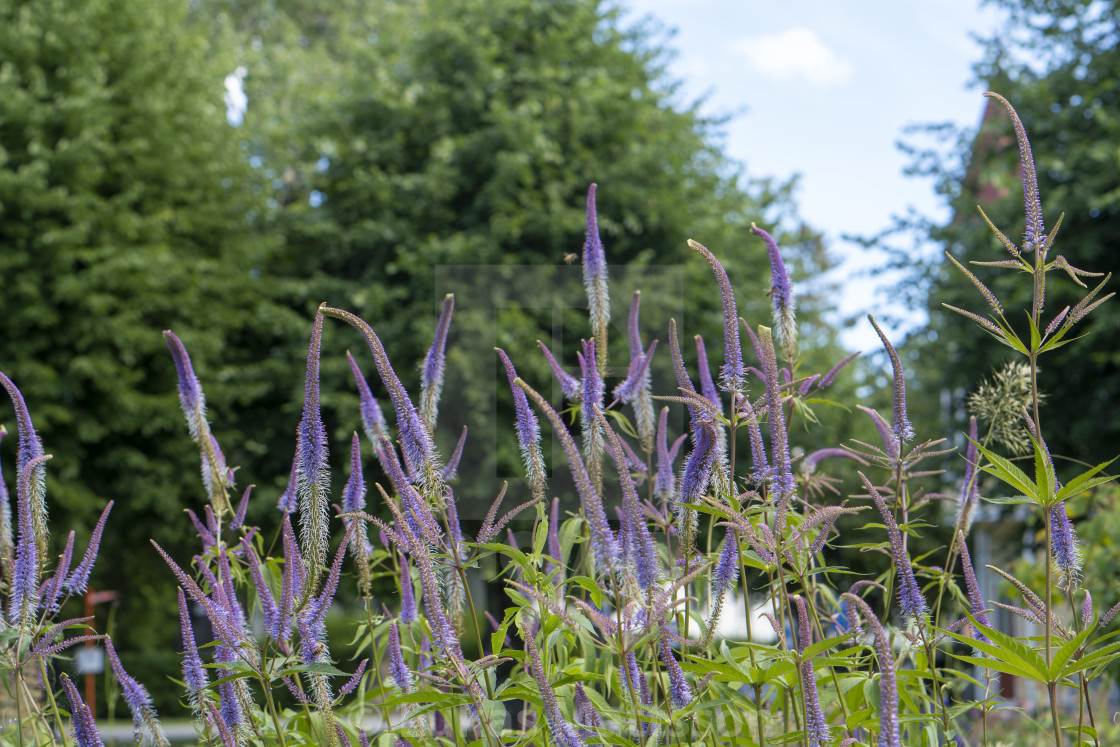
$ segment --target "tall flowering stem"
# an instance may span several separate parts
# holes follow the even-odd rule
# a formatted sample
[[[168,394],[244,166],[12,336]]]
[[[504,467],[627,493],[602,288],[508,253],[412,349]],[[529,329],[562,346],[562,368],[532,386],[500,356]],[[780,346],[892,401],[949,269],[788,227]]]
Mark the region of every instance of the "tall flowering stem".
[[[771,488],[776,501],[790,495],[796,490],[796,480],[792,474],[788,435],[780,390],[780,384],[776,353],[770,329],[760,325],[758,329],[758,337],[762,354],[762,362],[765,379],[767,405],[771,443]]]
[[[66,674],[62,674],[61,678],[69,705],[75,742],[78,747],[105,747],[90,709],[85,703],[74,684]]]
[[[805,599],[796,595],[792,600],[796,609],[798,624],[797,644],[796,644],[799,661],[799,672],[802,689],[806,737],[809,747],[822,747],[830,741],[830,730],[820,705],[819,696],[813,665],[813,657],[805,657],[805,649],[811,642],[810,624]]]
[[[773,321],[777,330],[779,340],[784,345],[791,360],[796,351],[797,333],[795,306],[792,289],[792,285],[776,241],[771,234],[751,223],[751,231],[763,239],[766,246],[771,269],[771,280],[770,295],[772,306]]]
[[[879,620],[861,597],[851,593],[845,593],[841,598],[850,604],[864,619],[872,631],[875,639],[874,647],[880,670],[880,702],[879,707],[880,727],[878,747],[902,747],[901,740],[898,708],[899,700],[893,653],[889,639]]]
[[[44,557],[40,551],[38,537],[35,531],[32,513],[32,484],[43,464],[50,459],[51,455],[42,454],[28,461],[20,472],[17,489],[18,519],[18,538],[15,564],[12,576],[8,614],[9,622],[22,628],[28,627],[39,604],[39,583]]]
[[[724,348],[724,364],[721,368],[721,383],[724,389],[732,391],[742,391],[745,385],[746,369],[743,362],[739,331],[739,322],[734,295],[729,279],[722,265],[710,251],[700,243],[689,239],[687,244],[702,256],[710,265],[715,275],[720,292],[723,310],[725,343]]]
[[[438,415],[439,402],[444,380],[445,353],[449,327],[454,307],[454,296],[448,293],[444,298],[432,345],[426,355],[421,368],[421,392],[419,400],[419,413],[429,430],[434,432]]]
[[[546,470],[540,446],[540,433],[539,422],[530,408],[524,391],[515,384],[517,373],[504,350],[496,348],[509,382],[514,402],[516,434],[531,493],[537,500],[543,500],[547,486]]]
[[[596,348],[594,340],[584,340],[583,351],[577,354],[582,372],[582,387],[580,404],[581,424],[583,443],[583,451],[588,473],[596,489],[601,492],[602,482],[603,434],[595,415],[596,409],[603,407],[604,386],[596,362]]]
[[[330,482],[326,431],[321,417],[319,397],[319,365],[323,315],[320,310],[315,317],[307,359],[304,406],[298,434],[298,490],[301,525],[302,554],[308,565],[308,573],[312,587],[325,565],[329,540],[328,517],[328,491]]]
[[[636,361],[641,360],[642,373],[635,383],[632,404],[635,412],[636,428],[642,449],[650,453],[654,448],[655,426],[655,416],[652,393],[652,378],[650,368],[651,349],[648,354],[643,351],[640,330],[640,310],[641,290],[636,290],[633,295],[629,313],[628,326],[628,340],[632,369]]]
[[[898,600],[901,614],[908,619],[919,619],[927,612],[926,603],[915,578],[912,564],[904,544],[900,530],[890,509],[874,485],[860,471],[859,475],[864,486],[868,491],[882,517],[888,533],[891,547],[891,555],[899,582],[899,596]]]
[[[901,451],[901,445],[913,439],[915,434],[907,415],[905,379],[904,373],[900,359],[895,349],[872,316],[868,315],[869,320],[877,333],[891,361],[894,385],[894,408],[892,428],[895,437],[898,441]]]
[[[187,423],[190,436],[199,448],[201,465],[201,477],[214,510],[219,513],[230,507],[226,485],[226,476],[212,437],[206,415],[205,399],[200,382],[194,372],[188,352],[179,337],[169,330],[165,330],[163,334],[177,371],[179,401]]]
[[[15,547],[12,522],[12,511],[10,497],[0,469],[0,569],[2,569],[4,581],[10,584],[10,577],[11,567],[14,562],[14,551]],[[0,424],[0,442],[9,432]]]
[[[22,478],[22,474],[27,465],[44,454],[41,440],[33,425],[22,395],[11,380],[0,372],[0,383],[6,390],[12,402],[15,411],[18,434],[18,444],[16,470],[17,484]],[[45,556],[47,549],[48,532],[45,496],[45,473],[44,460],[40,460],[29,474],[27,498],[29,515],[33,534],[36,538],[37,553],[41,557]]]
[[[609,281],[604,249],[600,238],[597,219],[596,196],[597,184],[591,183],[587,196],[586,219],[586,234],[582,258],[584,282],[589,304],[589,313],[593,334],[600,353],[598,361],[598,372],[600,376],[605,375],[607,363],[608,330],[610,318]]]

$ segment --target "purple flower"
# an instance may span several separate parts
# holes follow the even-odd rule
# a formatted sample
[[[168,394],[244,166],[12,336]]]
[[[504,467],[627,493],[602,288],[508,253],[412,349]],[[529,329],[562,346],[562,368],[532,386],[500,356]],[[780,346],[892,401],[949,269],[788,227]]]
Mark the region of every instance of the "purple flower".
[[[594,337],[600,348],[601,358],[599,371],[600,375],[605,371],[607,352],[607,330],[610,318],[609,290],[605,254],[598,230],[596,204],[596,184],[592,183],[587,193],[586,236],[582,257],[584,281],[589,303],[589,314]]]
[[[738,533],[730,529],[726,535],[718,557],[712,572],[711,581],[712,585],[708,626],[710,630],[714,630],[718,622],[726,596],[727,591],[734,586],[735,580],[739,570],[739,554]]]
[[[981,596],[974,569],[963,532],[958,532],[957,541],[961,557],[962,567],[965,579],[966,589],[970,604],[972,615],[980,624],[991,627],[984,602]],[[975,634],[978,640],[985,643],[989,642],[985,635],[977,630]]]
[[[559,527],[560,523],[559,514],[559,497],[554,497],[551,504],[549,520],[549,527],[547,543],[550,554],[562,567],[565,561],[559,539]]]
[[[618,555],[618,544],[607,520],[601,497],[589,477],[573,438],[560,417],[544,398],[520,379],[515,380],[524,390],[550,422],[557,437],[561,441],[591,532],[591,541],[595,561],[600,571],[612,570]]]
[[[769,465],[758,417],[748,398],[744,395],[739,401],[738,406],[741,416],[745,421],[748,432],[753,470],[751,476],[752,481],[757,484],[761,484],[770,478],[771,471]]]
[[[653,340],[650,345],[648,351],[631,360],[626,378],[613,389],[613,394],[616,399],[625,404],[629,404],[638,399],[642,391],[650,385],[649,367],[652,360],[652,355],[657,345],[657,340]]]
[[[585,747],[586,743],[579,733],[561,714],[553,686],[548,681],[542,665],[539,651],[533,641],[531,636],[525,635],[525,649],[529,659],[528,668],[530,674],[536,683],[538,691],[543,702],[543,709],[550,732],[554,740],[565,747]]]
[[[106,638],[105,643],[111,666],[121,688],[122,694],[133,716],[134,726],[134,740],[138,742],[145,737],[156,743],[165,747],[169,744],[160,725],[148,691],[125,671],[111,641]]]
[[[181,632],[184,649],[184,655],[182,668],[189,699],[192,705],[197,708],[199,699],[199,693],[208,685],[208,678],[201,659],[194,636],[186,600],[184,593],[180,586],[178,592]]]
[[[892,558],[899,582],[898,598],[901,615],[908,619],[918,619],[926,613],[926,603],[915,578],[913,567],[903,541],[902,535],[896,522],[892,512],[880,494],[863,473],[859,472],[860,477],[882,517],[890,540]]]
[[[662,635],[659,642],[659,653],[669,678],[669,691],[670,699],[674,707],[680,709],[687,707],[694,697],[693,693],[685,678],[685,674],[680,664],[675,657],[670,646],[668,636]]]
[[[299,455],[298,450],[293,460],[290,472],[289,480],[285,490],[278,500],[277,508],[285,514],[289,514],[294,513],[297,509],[299,478]]]
[[[622,501],[623,518],[621,524],[624,546],[629,550],[627,560],[628,565],[632,565],[636,573],[636,581],[640,589],[650,589],[657,583],[661,575],[660,558],[642,513],[640,499],[630,475],[621,440],[607,422],[601,411],[597,411],[598,423],[607,436],[610,452],[615,463],[623,496]]]
[[[105,747],[102,740],[89,707],[85,704],[71,680],[66,674],[62,674],[61,679],[68,700],[75,740],[77,747]]]
[[[751,230],[763,239],[766,246],[771,269],[771,280],[770,295],[772,303],[773,321],[778,331],[778,339],[789,348],[796,346],[797,332],[792,285],[786,269],[777,243],[771,234],[752,223]]]
[[[652,451],[655,428],[652,389],[652,379],[649,366],[652,353],[652,345],[649,353],[644,353],[640,333],[640,306],[641,290],[636,290],[632,297],[628,321],[628,341],[632,368],[637,358],[644,358],[642,364],[644,372],[636,384],[633,399],[633,406],[636,418],[636,428],[643,451]]]
[[[842,369],[855,358],[861,354],[858,352],[849,355],[843,359],[829,370],[820,381],[819,389],[823,389],[831,385],[831,384]]]
[[[376,366],[383,383],[388,391],[397,417],[398,433],[406,461],[417,469],[426,488],[438,493],[441,468],[430,433],[392,367],[381,341],[370,326],[354,314],[324,305],[320,307],[320,313],[343,320],[361,332],[374,358]]]
[[[277,615],[274,629],[267,631],[270,637],[284,644],[290,639],[294,611],[304,593],[306,578],[304,564],[289,518],[286,514],[282,526],[282,538],[284,558],[284,568],[282,577],[280,598],[277,604]]]
[[[856,407],[866,413],[872,421],[879,435],[884,446],[883,452],[895,463],[900,459],[900,444],[890,427],[878,412],[862,405],[856,405]]]
[[[574,686],[574,698],[576,710],[576,715],[580,722],[587,726],[595,728],[603,728],[603,723],[598,713],[587,694],[582,682],[577,681]]]
[[[12,624],[27,625],[39,605],[39,578],[43,559],[39,546],[38,537],[33,526],[31,484],[41,467],[52,456],[43,454],[28,461],[20,472],[17,488],[18,538],[15,563],[10,584],[9,620]]]
[[[582,353],[577,353],[582,375],[582,387],[580,405],[583,450],[588,472],[593,484],[597,489],[601,489],[602,482],[601,471],[601,463],[603,448],[602,432],[594,412],[603,406],[604,387],[596,361],[595,340],[586,340],[582,342],[583,349]]]
[[[388,438],[387,425],[381,409],[377,401],[373,396],[368,384],[357,363],[348,350],[347,359],[359,392],[361,418],[366,435],[376,449],[383,438]]]
[[[1045,231],[1039,196],[1036,172],[1031,149],[1024,126],[1013,107],[1003,96],[989,91],[983,95],[997,100],[1006,108],[1012,123],[1019,146],[1021,162],[1021,176],[1024,194],[1026,221],[1026,229],[1024,239],[1024,248],[1029,251],[1033,249],[1037,250],[1044,246]]]
[[[530,489],[534,497],[543,496],[547,486],[546,470],[540,446],[540,435],[539,422],[530,408],[524,391],[514,383],[517,378],[517,373],[506,353],[501,348],[496,348],[506,373],[511,388],[515,411],[515,428]]]
[[[679,491],[676,499],[678,504],[697,503],[710,484],[712,469],[716,453],[716,437],[714,424],[709,420],[702,420],[693,431],[694,446],[684,466],[679,485]]]
[[[459,438],[441,473],[441,478],[445,481],[451,481],[455,479],[457,475],[457,471],[461,460],[468,432],[468,427],[464,424]]]
[[[395,622],[390,622],[388,634],[388,646],[389,674],[400,689],[406,693],[410,692],[412,685],[412,675],[404,661],[402,652],[398,627]]]
[[[9,564],[14,562],[14,544],[12,531],[11,506],[9,494],[2,475],[2,470],[0,470],[0,561]],[[8,434],[7,430],[0,424],[0,441]]]
[[[357,433],[352,434],[350,475],[342,493],[342,508],[344,513],[355,513],[364,511],[365,505],[366,487],[362,472],[360,441]],[[368,555],[369,543],[365,528],[365,520],[358,518],[359,529],[353,533],[351,541],[352,549],[356,557],[364,557]]]
[[[302,553],[309,566],[309,576],[313,580],[319,575],[325,563],[328,541],[328,507],[329,469],[327,461],[327,438],[320,411],[319,398],[319,363],[323,318],[322,313],[316,313],[308,352],[303,413],[299,427],[298,445],[299,481],[299,501],[301,524]]]
[[[759,340],[763,356],[762,361],[766,387],[766,396],[771,444],[771,462],[773,469],[771,476],[771,491],[776,499],[792,494],[796,487],[796,479],[792,476],[787,429],[779,386],[779,378],[776,355],[770,329],[764,326],[759,326]]]
[[[280,623],[279,618],[280,611],[270,588],[264,577],[261,562],[251,543],[249,537],[244,537],[241,543],[244,555],[247,559],[253,581],[262,610],[266,632],[275,640],[279,640],[279,636],[272,636],[279,628]]]
[[[36,539],[37,552],[40,557],[46,553],[48,532],[47,521],[47,510],[45,500],[45,460],[40,459],[44,454],[40,438],[35,430],[21,393],[7,376],[0,372],[0,384],[7,390],[15,411],[18,433],[18,442],[16,470],[17,484],[17,504],[23,500],[20,495],[19,486],[23,479],[23,471],[34,461],[35,465],[28,476],[28,485],[26,493],[26,502],[30,517],[32,532]],[[17,505],[18,514],[23,508]]]
[[[70,569],[75,536],[75,532],[71,530],[68,536],[64,549],[54,573],[51,578],[44,586],[42,598],[40,604],[41,608],[50,613],[57,612],[60,607],[59,599],[66,579]]]
[[[741,391],[744,387],[746,378],[746,369],[743,363],[739,332],[739,323],[733,291],[726,272],[720,263],[707,248],[695,241],[688,239],[689,246],[698,252],[710,265],[715,275],[721,296],[723,310],[725,343],[724,356],[725,362],[721,369],[721,382],[725,390]]]
[[[915,435],[907,415],[905,380],[903,369],[898,354],[872,316],[868,315],[869,320],[880,338],[888,354],[892,365],[894,384],[894,415],[892,425],[892,430],[900,445],[913,439]]]
[[[444,380],[445,352],[449,327],[454,307],[454,294],[447,294],[444,298],[433,341],[425,357],[421,370],[421,389],[419,409],[421,417],[430,430],[434,431],[438,415],[438,408]]]
[[[845,593],[842,598],[850,603],[861,614],[871,628],[875,638],[875,648],[880,670],[880,720],[879,747],[901,747],[898,707],[898,693],[893,654],[889,640],[880,622],[863,599],[851,593]]]
[[[1080,562],[1080,554],[1078,546],[1078,539],[1067,513],[1065,501],[1053,505],[1050,509],[1051,539],[1051,550],[1055,565],[1066,575],[1067,580],[1078,577]]]
[[[829,728],[820,706],[819,696],[811,657],[801,659],[799,669],[805,710],[806,734],[810,747],[820,747],[829,741]],[[803,655],[806,647],[811,644],[811,634],[805,599],[800,596],[790,596],[796,607],[798,622],[797,649],[798,655]]]
[[[673,465],[684,436],[675,441],[672,450],[668,445],[668,419],[669,407],[664,407],[661,411],[658,421],[658,427],[656,440],[657,456],[657,472],[654,479],[654,495],[664,501],[672,500],[675,494],[676,484],[676,479]]]
[[[963,520],[960,527],[966,535],[969,531],[980,496],[978,475],[976,471],[978,464],[978,428],[976,416],[970,417],[969,442],[966,448],[966,466],[959,501],[959,513]]]
[[[701,387],[700,391],[707,400],[711,402],[716,411],[722,414],[723,410],[721,399],[713,381],[702,335],[695,335],[695,342],[697,351],[698,365]]]
[[[399,581],[401,597],[401,605],[400,618],[403,623],[409,624],[417,620],[417,609],[410,569],[410,563],[407,556],[402,556],[401,560]]]
[[[548,347],[538,339],[538,345],[545,356],[548,364],[561,388],[564,398],[570,401],[578,401],[581,396],[581,384],[580,380],[566,372],[557,361]]]

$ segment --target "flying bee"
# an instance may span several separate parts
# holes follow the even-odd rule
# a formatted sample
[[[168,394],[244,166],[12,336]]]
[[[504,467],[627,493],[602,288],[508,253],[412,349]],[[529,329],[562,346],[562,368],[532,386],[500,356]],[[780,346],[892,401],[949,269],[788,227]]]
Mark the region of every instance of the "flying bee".
[[[569,265],[573,263],[578,257],[578,253],[569,253],[564,255],[563,259],[565,263]]]

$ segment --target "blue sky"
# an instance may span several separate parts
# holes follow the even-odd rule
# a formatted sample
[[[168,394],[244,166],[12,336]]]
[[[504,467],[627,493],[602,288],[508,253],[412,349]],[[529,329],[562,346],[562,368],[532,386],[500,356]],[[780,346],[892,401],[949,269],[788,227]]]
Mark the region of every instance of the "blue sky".
[[[1001,18],[992,8],[978,9],[979,0],[943,0],[924,2],[784,0],[780,2],[716,0],[619,0],[631,20],[650,15],[678,32],[668,45],[678,53],[669,71],[683,83],[682,96],[686,102],[707,95],[706,112],[735,114],[726,128],[725,149],[755,176],[802,176],[796,199],[803,219],[825,234],[833,255],[841,261],[845,279],[882,259],[841,238],[842,234],[871,235],[891,226],[891,215],[903,215],[911,207],[938,219],[947,216],[929,181],[904,177],[906,158],[896,147],[907,124],[950,121],[971,127],[977,125],[984,105],[983,89],[972,85],[971,65],[982,53],[969,34],[992,30]],[[877,294],[868,280],[847,280],[840,306],[844,315],[885,309],[889,288]],[[845,341],[859,350],[879,347],[873,331],[864,321],[845,334]]]

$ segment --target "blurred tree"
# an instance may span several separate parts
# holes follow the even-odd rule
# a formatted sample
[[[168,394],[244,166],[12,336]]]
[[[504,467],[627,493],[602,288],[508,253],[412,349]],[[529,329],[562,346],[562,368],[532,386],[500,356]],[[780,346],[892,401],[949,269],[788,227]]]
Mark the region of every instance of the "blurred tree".
[[[176,397],[174,369],[160,332],[171,327],[182,335],[202,373],[218,434],[237,465],[239,454],[261,452],[289,433],[269,433],[267,419],[248,434],[221,427],[289,402],[300,385],[299,359],[270,358],[270,348],[297,349],[305,327],[289,325],[289,313],[267,302],[260,274],[273,241],[261,238],[253,223],[266,210],[260,174],[248,165],[239,133],[227,125],[221,97],[223,79],[232,67],[227,49],[206,39],[206,28],[189,20],[185,4],[114,0],[84,2],[0,0],[0,319],[0,368],[20,386],[52,461],[47,472],[54,542],[60,546],[70,528],[78,527],[80,545],[107,500],[116,499],[93,584],[122,591],[121,649],[170,652],[174,647],[174,584],[148,544],[154,538],[183,559],[198,551],[182,509],[200,510],[206,498]],[[175,666],[173,656],[157,662],[130,660],[134,673],[157,691]],[[4,458],[12,480],[14,439],[7,440]],[[2,405],[0,413],[14,432],[10,407]]]

